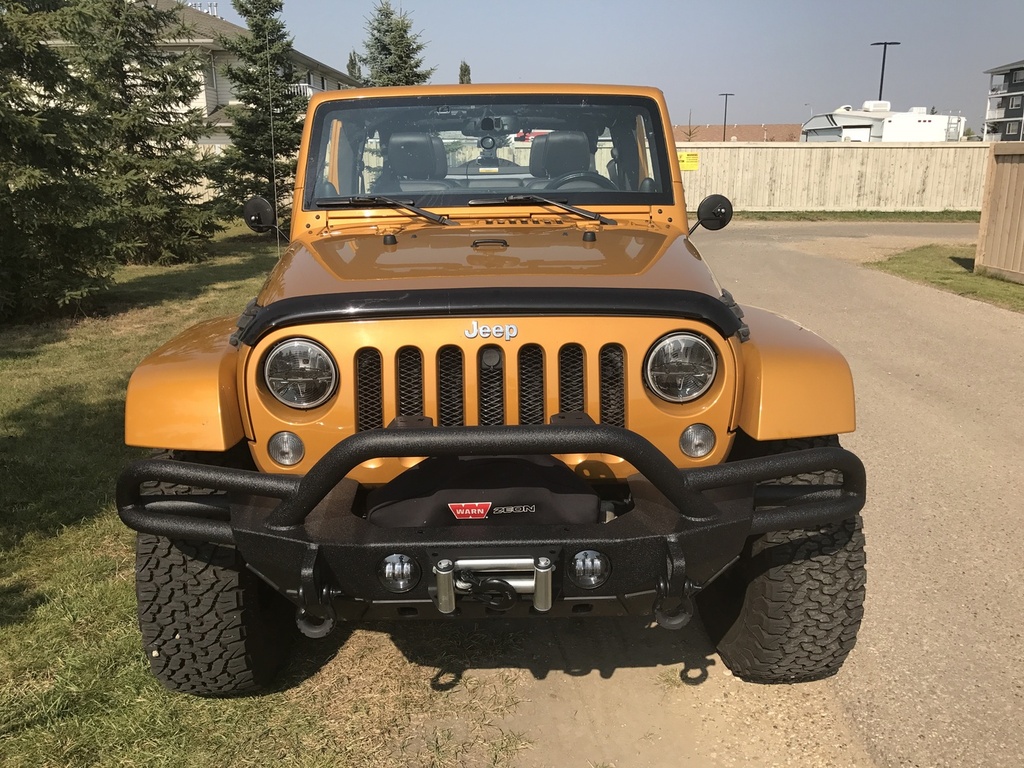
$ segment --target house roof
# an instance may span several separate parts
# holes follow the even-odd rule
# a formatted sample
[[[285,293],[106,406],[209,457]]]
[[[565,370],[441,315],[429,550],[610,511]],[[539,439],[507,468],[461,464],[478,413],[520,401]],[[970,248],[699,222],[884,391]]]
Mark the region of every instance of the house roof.
[[[250,35],[248,29],[177,0],[148,0],[156,7],[162,10],[178,10],[185,25],[193,30],[193,35],[186,41],[170,41],[179,44],[185,43],[205,45],[215,49],[221,49],[219,39]],[[321,71],[331,79],[352,87],[360,87],[360,83],[344,72],[293,49],[295,61],[304,67]]]
[[[785,141],[800,141],[801,124],[768,124],[734,125],[726,125],[726,141],[738,141],[742,142]],[[722,124],[701,124],[692,126],[682,125],[673,126],[674,139],[677,143],[688,142],[722,142]]]
[[[233,37],[250,34],[247,29],[212,14],[198,9],[178,0],[149,0],[153,6],[161,10],[178,10],[185,24],[193,29],[195,40],[215,40],[219,37]]]
[[[984,74],[1000,74],[1012,71],[1013,70],[1024,68],[1024,60],[1019,61],[1004,65],[985,71]]]

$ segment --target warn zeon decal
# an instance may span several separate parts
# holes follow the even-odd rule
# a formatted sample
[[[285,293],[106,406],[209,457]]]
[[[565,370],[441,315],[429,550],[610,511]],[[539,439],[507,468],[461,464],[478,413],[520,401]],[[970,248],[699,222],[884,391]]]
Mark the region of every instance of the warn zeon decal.
[[[473,502],[469,503],[449,503],[448,506],[456,518],[460,520],[477,520],[486,518],[488,513],[492,506],[491,502]]]
[[[536,505],[517,505],[492,507],[492,502],[473,502],[471,503],[449,503],[448,507],[457,519],[462,520],[485,519],[489,513],[495,516],[509,514],[535,513],[537,509]]]

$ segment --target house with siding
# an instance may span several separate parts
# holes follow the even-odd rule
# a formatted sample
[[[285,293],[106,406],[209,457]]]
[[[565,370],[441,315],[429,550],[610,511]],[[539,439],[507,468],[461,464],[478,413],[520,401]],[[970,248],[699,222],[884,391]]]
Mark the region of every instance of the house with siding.
[[[1024,141],[1024,59],[985,71],[990,77],[983,133],[982,137],[986,140],[995,141]]]
[[[157,7],[164,9],[178,9],[186,26],[192,31],[186,40],[169,40],[164,44],[171,50],[198,50],[205,62],[202,73],[203,87],[192,107],[200,109],[214,127],[214,131],[201,142],[214,148],[230,143],[226,132],[232,123],[224,108],[239,102],[233,91],[233,84],[225,73],[225,67],[235,61],[234,56],[224,49],[221,39],[250,35],[249,30],[219,17],[217,13],[217,3],[186,3],[175,0],[149,0]],[[347,74],[298,51],[293,51],[292,57],[298,79],[290,87],[308,96],[321,91],[359,87],[360,83]]]

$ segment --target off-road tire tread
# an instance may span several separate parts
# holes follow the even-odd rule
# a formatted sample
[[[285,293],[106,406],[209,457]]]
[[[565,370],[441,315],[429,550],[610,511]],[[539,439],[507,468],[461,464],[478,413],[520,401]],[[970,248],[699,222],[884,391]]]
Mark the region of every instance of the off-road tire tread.
[[[742,601],[732,608],[733,621],[719,630],[718,651],[724,663],[738,678],[757,683],[791,683],[821,679],[836,674],[854,646],[863,614],[866,578],[866,560],[860,515],[815,529],[771,532],[750,539],[740,562],[707,597],[719,601]],[[779,441],[766,447],[766,452],[774,453],[838,444],[835,436],[795,441]],[[836,482],[834,472],[786,478],[785,483],[819,484]]]
[[[286,658],[295,630],[292,607],[247,569],[241,555],[231,546],[170,539],[147,534],[136,535],[136,589],[139,622],[145,654],[154,675],[170,690],[203,696],[222,697],[258,692],[268,685]],[[246,464],[235,457],[162,451],[157,457],[232,466]],[[144,487],[143,493],[149,495],[210,495],[212,490],[163,483]]]
[[[139,533],[136,548],[136,589],[139,621],[145,654],[154,675],[170,690],[205,696],[231,696],[259,691],[269,683],[286,657],[289,639],[281,609],[256,576],[248,571],[234,548],[216,544],[172,540]]]

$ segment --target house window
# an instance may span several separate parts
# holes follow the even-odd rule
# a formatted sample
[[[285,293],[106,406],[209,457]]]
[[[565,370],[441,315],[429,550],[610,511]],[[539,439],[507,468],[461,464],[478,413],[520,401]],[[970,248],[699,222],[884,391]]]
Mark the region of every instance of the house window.
[[[1007,135],[1018,135],[1020,132],[1020,123],[1015,121],[1016,122],[1009,122],[1005,124],[1004,133]]]
[[[1024,82],[1024,69],[1020,70],[1017,70],[1012,73],[1012,82],[1017,83]]]
[[[1019,95],[1010,97],[1009,102],[1008,109],[1020,109],[1022,105],[1022,101],[1023,97]]]

